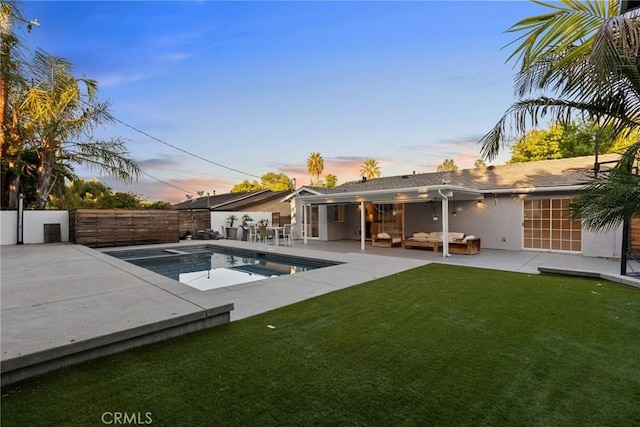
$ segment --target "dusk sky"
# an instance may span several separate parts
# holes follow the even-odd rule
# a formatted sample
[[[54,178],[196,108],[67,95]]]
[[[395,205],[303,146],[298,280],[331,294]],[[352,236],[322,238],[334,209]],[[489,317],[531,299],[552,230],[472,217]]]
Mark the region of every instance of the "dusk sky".
[[[367,157],[379,160],[383,176],[430,172],[449,157],[461,168],[469,168],[480,155],[477,140],[490,130],[513,101],[514,62],[505,63],[512,49],[505,46],[516,37],[504,31],[521,19],[546,12],[545,8],[526,1],[301,2],[125,1],[120,2],[26,1],[24,13],[29,20],[37,17],[41,25],[22,38],[32,51],[38,48],[72,62],[75,76],[98,80],[101,100],[110,100],[114,117],[151,137],[119,124],[101,129],[99,135],[125,137],[134,158],[141,162],[146,173],[173,186],[169,186],[144,175],[135,185],[124,185],[100,176],[98,172],[77,169],[84,178],[98,177],[117,191],[130,191],[151,200],[181,201],[198,191],[224,193],[245,179],[253,180],[268,172],[285,173],[301,186],[310,182],[306,162],[311,152],[320,152],[325,162],[324,174],[333,173],[340,183],[359,179],[359,168]],[[510,155],[506,149],[493,164],[502,164]],[[159,140],[197,155],[201,160],[166,145]]]

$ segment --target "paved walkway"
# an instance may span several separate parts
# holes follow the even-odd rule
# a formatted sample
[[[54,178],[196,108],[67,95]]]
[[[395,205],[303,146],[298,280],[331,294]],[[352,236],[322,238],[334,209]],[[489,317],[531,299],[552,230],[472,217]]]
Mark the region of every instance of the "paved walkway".
[[[175,246],[211,244],[255,249],[299,256],[339,261],[343,264],[286,276],[207,291],[201,291],[86,247],[70,244],[55,244],[4,246],[0,247],[1,287],[1,361],[4,381],[12,369],[39,364],[57,358],[68,357],[78,351],[86,351],[136,334],[174,328],[186,324],[192,325],[166,334],[165,338],[226,321],[221,316],[234,306],[230,320],[241,319],[333,291],[433,262],[533,273],[537,273],[540,266],[602,272],[615,278],[620,268],[619,261],[535,252],[510,252],[483,249],[479,255],[455,255],[445,259],[440,254],[422,250],[395,248],[372,248],[369,244],[365,252],[360,251],[359,242],[349,241],[328,242],[310,241],[307,246],[298,241],[294,247],[286,247],[224,240],[182,242]],[[98,351],[84,359],[105,354]],[[52,368],[42,368],[41,373]]]

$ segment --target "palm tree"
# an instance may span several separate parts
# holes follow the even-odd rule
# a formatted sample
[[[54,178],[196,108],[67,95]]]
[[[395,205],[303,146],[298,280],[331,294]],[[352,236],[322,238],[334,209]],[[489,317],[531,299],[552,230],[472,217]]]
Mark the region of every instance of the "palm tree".
[[[24,62],[22,58],[20,41],[13,29],[14,22],[27,22],[24,18],[22,11],[22,2],[16,1],[14,2],[0,2],[0,152],[1,166],[0,191],[2,203],[13,209],[17,208],[17,198],[20,187],[21,177],[26,167],[22,160],[22,139],[17,125],[21,119],[17,111],[10,108],[14,94],[23,92],[25,83],[21,67]]]
[[[360,169],[360,175],[368,179],[377,178],[381,177],[381,172],[379,164],[376,160],[372,158],[367,158],[364,162]]]
[[[322,172],[324,168],[324,161],[320,153],[316,152],[312,152],[307,160],[307,166],[308,170],[312,177],[312,184],[319,182],[319,177]]]
[[[508,30],[513,33],[523,33],[516,41],[522,40],[508,59],[521,60],[521,68],[516,77],[515,93],[518,99],[506,112],[494,128],[480,140],[483,158],[494,159],[502,146],[506,146],[508,119],[513,119],[511,123],[516,132],[523,133],[528,126],[535,127],[543,116],[551,115],[556,122],[569,123],[572,116],[587,117],[602,125],[610,125],[618,133],[627,133],[640,127],[640,73],[635,56],[640,48],[640,25],[636,16],[618,16],[619,5],[617,1],[608,2],[592,0],[582,2],[563,0],[558,4],[538,3],[553,10],[549,13],[522,20]]]
[[[8,131],[8,124],[10,120],[8,114],[9,110],[8,107],[9,87],[13,85],[15,80],[21,77],[18,71],[19,63],[17,56],[19,44],[19,40],[12,28],[14,21],[21,21],[26,22],[22,13],[22,2],[0,2],[0,111],[0,157],[3,157],[6,149],[5,136]]]
[[[24,127],[29,130],[30,139],[26,142],[38,153],[39,165],[37,173],[36,206],[40,210],[46,206],[51,188],[54,166],[57,161],[63,160],[70,163],[83,164],[101,171],[125,181],[131,181],[139,176],[141,172],[139,164],[131,158],[123,140],[117,137],[101,140],[94,139],[92,133],[95,128],[113,121],[107,102],[100,102],[97,98],[97,82],[90,79],[77,79],[71,73],[71,64],[65,60],[37,50],[31,69],[33,82],[18,108],[28,117]]]
[[[550,115],[557,123],[568,124],[574,116],[593,121],[603,127],[608,127],[617,135],[624,137],[640,130],[640,62],[636,60],[640,55],[640,21],[637,14],[618,15],[619,3],[593,0],[583,1],[562,0],[559,4],[538,3],[551,9],[550,13],[525,19],[514,25],[509,31],[522,34],[516,41],[521,41],[509,58],[521,60],[521,68],[516,77],[516,95],[518,99],[506,112],[493,129],[480,140],[483,157],[493,159],[506,144],[508,119],[516,132],[523,133],[528,126],[536,127],[541,118]],[[612,173],[596,180],[583,192],[572,210],[572,218],[583,219],[586,227],[593,230],[611,228],[630,218],[631,213],[640,214],[640,201],[638,193],[621,191],[638,181],[629,173],[640,152],[640,140],[629,147]]]

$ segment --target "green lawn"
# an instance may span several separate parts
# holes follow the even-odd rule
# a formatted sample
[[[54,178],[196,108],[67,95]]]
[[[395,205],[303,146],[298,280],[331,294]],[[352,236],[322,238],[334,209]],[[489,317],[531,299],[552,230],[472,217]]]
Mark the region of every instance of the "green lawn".
[[[522,274],[433,264],[309,300],[259,316],[73,367],[2,389],[2,426],[79,425],[100,425],[103,412],[140,413],[142,423],[148,411],[153,425],[179,426],[222,425],[338,425],[478,425],[611,426],[640,425],[640,291],[590,279]]]

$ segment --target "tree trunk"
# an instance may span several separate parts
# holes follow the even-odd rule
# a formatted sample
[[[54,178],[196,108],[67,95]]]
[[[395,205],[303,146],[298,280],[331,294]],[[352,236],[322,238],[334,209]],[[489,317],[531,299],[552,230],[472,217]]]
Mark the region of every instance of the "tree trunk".
[[[48,201],[53,168],[53,152],[45,149],[40,158],[40,164],[38,170],[38,175],[36,191],[36,209],[45,209]]]
[[[8,61],[10,57],[10,41],[3,35],[0,54],[0,130],[0,157],[3,157],[6,150],[5,143],[5,134],[7,130],[7,123],[8,119],[7,114],[7,106],[8,98],[7,81],[6,81],[8,73]]]
[[[9,209],[18,209],[18,196],[20,192],[21,174],[17,174],[17,175],[11,178],[8,187],[8,205]]]
[[[2,167],[0,180],[1,202],[3,206],[7,203],[12,209],[10,195],[11,191],[11,187],[8,183],[7,165],[4,158],[6,151],[5,143],[6,139],[5,134],[7,129],[6,124],[7,118],[6,113],[7,109],[8,93],[6,81],[6,77],[8,73],[7,66],[10,50],[10,46],[8,41],[5,36],[2,36],[0,56],[0,159],[2,159]]]

